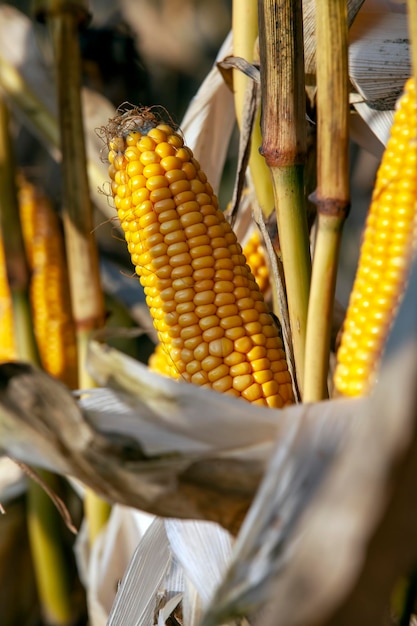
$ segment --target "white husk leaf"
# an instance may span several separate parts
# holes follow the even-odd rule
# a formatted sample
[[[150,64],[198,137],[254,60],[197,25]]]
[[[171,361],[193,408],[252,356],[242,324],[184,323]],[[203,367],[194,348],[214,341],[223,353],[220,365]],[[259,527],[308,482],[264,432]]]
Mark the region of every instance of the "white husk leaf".
[[[178,561],[182,566],[187,577],[193,585],[201,599],[203,608],[207,606],[213,595],[216,587],[220,584],[230,558],[232,546],[232,538],[226,531],[216,524],[208,522],[203,522],[168,519],[164,523],[172,551]]]
[[[351,100],[355,109],[382,145],[386,145],[392,123],[395,102],[411,72],[409,49],[407,16],[398,4],[397,11],[393,12],[394,5],[390,3],[383,3],[378,7],[374,4],[369,11],[366,1],[350,29],[349,60],[349,75],[356,92],[352,94]],[[375,156],[380,157],[382,149],[371,140],[365,145]],[[364,146],[364,140],[360,138],[360,133],[356,133],[353,138],[358,137],[360,143]]]
[[[411,71],[409,52],[407,14],[388,12],[367,12],[365,4],[365,10],[361,10],[350,30],[349,37],[349,67],[350,79],[363,99],[371,102],[386,98],[401,91],[405,82],[410,75]]]
[[[4,456],[0,458],[0,505],[5,506],[9,500],[10,501],[22,494],[26,488],[26,477],[22,470],[16,463],[7,457]]]
[[[118,505],[113,505],[109,521],[90,549],[88,530],[88,523],[84,520],[78,534],[74,548],[80,577],[86,589],[89,618],[92,626],[105,626],[108,618],[116,591],[133,553],[142,540],[154,517],[148,514]]]
[[[167,572],[171,562],[171,557],[163,521],[159,518],[155,518],[142,539],[126,571],[115,600],[108,621],[108,626],[130,626],[150,624],[154,624],[154,615],[157,607],[162,581]]]
[[[216,588],[220,584],[230,558],[232,542],[229,534],[216,524],[201,522],[167,519],[164,523],[169,546],[171,569],[159,586],[158,596],[160,605],[159,610],[158,623],[163,624],[181,600],[184,623],[188,626],[197,625]],[[146,557],[144,551],[148,550],[148,545],[144,540],[140,540],[127,568],[123,580],[120,584],[109,622],[109,626],[121,624],[132,626],[138,624],[147,623],[142,618],[139,622],[139,615],[144,615],[149,604],[144,595],[138,598],[137,589],[143,585],[141,576],[149,575],[141,569],[141,563]],[[138,515],[138,513],[126,508],[125,515]],[[117,550],[117,543],[113,542],[113,550]],[[94,622],[94,626],[100,626],[99,622]],[[109,536],[106,541],[112,541]]]
[[[180,126],[185,137],[187,145],[192,149],[202,168],[216,193],[218,192],[230,138],[235,122],[235,116],[233,94],[226,85],[221,74],[217,68],[216,63],[232,52],[232,35],[230,31],[217,56],[215,63],[196,94],[190,103]]]

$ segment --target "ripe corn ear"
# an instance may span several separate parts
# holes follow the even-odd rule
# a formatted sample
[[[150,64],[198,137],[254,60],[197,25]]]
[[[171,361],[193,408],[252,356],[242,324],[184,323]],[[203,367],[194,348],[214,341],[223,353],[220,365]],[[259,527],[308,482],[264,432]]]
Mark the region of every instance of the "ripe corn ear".
[[[414,81],[410,78],[398,103],[389,139],[378,172],[363,237],[358,268],[350,298],[340,345],[337,354],[337,363],[334,376],[335,391],[345,395],[354,396],[369,394],[375,383],[384,346],[404,290],[416,246],[417,202],[417,107]]]
[[[265,251],[261,241],[259,231],[255,229],[247,241],[243,248],[243,253],[259,287],[261,292],[265,294],[270,286],[269,277],[269,270],[265,254]]]
[[[112,120],[105,132],[109,137],[109,170],[112,193],[134,266],[142,284],[158,336],[168,364],[169,376],[272,407],[281,407],[293,401],[292,386],[281,339],[233,231],[218,207],[217,199],[191,150],[184,146],[183,137],[169,125],[160,122],[151,111],[133,109]]]
[[[72,388],[77,388],[77,355],[75,329],[71,311],[70,295],[63,236],[58,218],[49,201],[35,186],[20,177],[18,192],[19,207],[24,240],[31,272],[30,293],[34,330],[41,361],[45,370]]]

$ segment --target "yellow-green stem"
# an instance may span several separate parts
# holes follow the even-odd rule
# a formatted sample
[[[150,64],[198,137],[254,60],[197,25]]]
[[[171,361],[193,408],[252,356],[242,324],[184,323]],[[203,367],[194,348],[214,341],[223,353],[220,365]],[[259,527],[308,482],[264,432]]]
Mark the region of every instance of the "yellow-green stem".
[[[86,372],[85,345],[91,332],[104,324],[104,303],[99,274],[98,253],[93,234],[93,210],[89,192],[81,99],[81,61],[78,36],[78,29],[81,22],[87,18],[86,8],[87,3],[82,0],[75,1],[59,0],[41,0],[39,11],[44,11],[49,23],[54,49],[59,110],[61,145],[63,164],[64,208],[64,226],[74,320],[76,324],[79,361],[79,386],[82,387],[86,379],[92,384],[91,380]],[[90,528],[94,528],[94,537],[98,528],[105,526],[111,508],[87,491],[87,500],[86,514]]]
[[[302,398],[303,390],[305,338],[311,267],[304,183],[304,167],[306,159],[306,102],[305,98],[302,11],[301,0],[258,0],[262,115],[262,153],[272,175],[280,247],[282,255],[298,387]]]
[[[109,518],[111,511],[111,505],[100,497],[95,494],[91,489],[87,488],[84,497],[84,509],[86,518],[88,522],[88,533],[91,546],[105,526]],[[77,334],[77,345],[80,375],[79,378],[79,385],[80,389],[88,389],[95,386],[95,382],[85,366],[87,359],[89,339],[91,334],[89,330],[80,330]]]
[[[255,59],[255,44],[258,32],[258,13],[257,0],[234,0],[232,16],[233,38],[233,52],[235,56],[243,58],[252,63]],[[252,135],[249,162],[249,168],[258,204],[266,218],[274,211],[274,198],[270,173],[263,157],[258,151],[262,143],[262,138],[260,120],[260,111],[258,111],[254,123]],[[237,69],[233,71],[233,84],[236,115],[239,127],[242,125],[243,110],[245,98],[245,92],[249,78]]]
[[[283,261],[293,348],[297,372],[297,380],[301,394],[303,394],[303,382],[306,330],[311,268],[309,252],[309,245],[306,214],[304,209],[304,192],[303,167],[298,165],[278,167],[271,168],[274,186],[280,246]]]
[[[68,626],[74,622],[74,613],[69,592],[68,567],[61,545],[57,551],[57,542],[59,535],[58,528],[61,521],[57,512],[49,497],[37,483],[31,481],[28,490],[28,529],[39,595],[42,600],[42,610],[44,621],[52,626]],[[37,470],[43,481],[53,488],[55,481],[53,476],[49,472]]]
[[[266,164],[264,159],[258,150],[262,144],[262,138],[260,122],[260,110],[256,116],[254,121],[254,125],[251,142],[251,148],[249,160],[249,167],[254,188],[257,201],[265,218],[270,217],[274,210],[274,196],[271,175]]]
[[[317,186],[316,198],[318,215],[318,227],[314,256],[307,326],[303,400],[307,402],[318,401],[328,396],[327,383],[334,298],[342,229],[349,204],[349,174],[348,151],[349,140],[348,119],[349,113],[348,90],[348,62],[347,53],[348,21],[346,0],[316,0],[316,20],[317,40],[320,44],[317,48]]]
[[[32,323],[32,319],[29,294],[27,290],[12,288],[11,291],[16,345],[18,354],[20,359],[27,361],[39,366],[39,355],[34,335]]]
[[[86,517],[88,521],[88,533],[90,545],[92,545],[98,536],[103,530],[107,523],[111,512],[111,506],[108,502],[104,500],[93,491],[91,489],[87,489],[84,496],[84,509]]]
[[[328,396],[327,381],[329,361],[331,333],[334,303],[334,296],[337,272],[335,271],[337,267],[342,229],[342,221],[320,215],[319,219],[312,275],[307,324],[306,351],[306,371],[304,379],[304,402],[320,401]]]
[[[250,63],[253,63],[255,41],[256,41],[258,30],[258,17],[257,0],[233,0],[232,18],[233,40],[233,52],[235,56],[242,57]],[[238,125],[241,127],[246,88],[249,78],[236,68],[233,72],[233,85],[236,115]]]

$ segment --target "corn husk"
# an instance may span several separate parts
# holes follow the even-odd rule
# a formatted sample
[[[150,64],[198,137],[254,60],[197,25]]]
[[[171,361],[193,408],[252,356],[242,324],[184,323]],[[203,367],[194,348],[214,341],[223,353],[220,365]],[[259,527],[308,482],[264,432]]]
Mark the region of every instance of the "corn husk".
[[[217,67],[217,63],[232,52],[232,34],[229,33],[220,49],[214,64],[195,96],[191,101],[188,107],[180,126],[185,137],[187,144],[194,152],[216,193],[218,193],[221,177],[232,131],[235,123],[235,118],[233,94],[224,81]]]
[[[395,103],[403,88],[405,82],[411,73],[407,18],[404,4],[383,3],[380,7],[374,6],[369,10],[366,3],[359,13],[350,31],[349,62],[350,79],[355,91],[351,96],[352,103],[359,115],[381,144],[378,151],[370,141],[370,148],[379,157],[387,141],[392,123]],[[361,134],[359,130],[354,136],[360,138]]]
[[[109,626],[120,626],[127,624],[152,623],[151,621],[164,623],[181,601],[184,622],[191,625],[200,623],[203,611],[207,606],[214,594],[215,589],[220,583],[231,553],[231,537],[217,525],[203,522],[176,520],[165,520],[162,524],[160,519],[155,518],[140,540],[126,571],[113,604],[108,622]],[[137,582],[145,578],[148,588],[137,594]],[[125,508],[125,515],[139,515]]]
[[[153,612],[152,600],[156,603],[156,596],[159,591],[161,580],[169,565],[170,559],[167,542],[163,528],[163,524],[156,522],[154,517],[122,506],[114,506],[109,521],[90,549],[87,524],[84,522],[76,541],[75,550],[78,568],[87,592],[87,599],[89,620],[93,626],[105,626],[109,617],[116,591],[128,567],[131,556],[138,550],[145,554],[148,560],[146,572],[147,587],[141,586],[142,593],[138,595],[144,615],[150,603],[152,620]],[[157,571],[155,577],[151,576],[153,570]],[[154,540],[149,542],[150,536],[154,536]],[[153,554],[153,560],[148,558]]]

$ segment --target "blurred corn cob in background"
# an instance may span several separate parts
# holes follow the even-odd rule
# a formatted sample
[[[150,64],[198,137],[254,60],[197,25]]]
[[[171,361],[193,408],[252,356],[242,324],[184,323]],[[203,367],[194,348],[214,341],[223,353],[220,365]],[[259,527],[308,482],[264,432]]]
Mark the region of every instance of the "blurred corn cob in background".
[[[116,207],[136,272],[140,277],[158,336],[167,358],[170,376],[233,395],[261,405],[281,407],[293,401],[292,385],[279,332],[250,270],[235,235],[218,206],[217,198],[190,149],[185,148],[183,138],[168,125],[160,123],[150,111],[133,109],[112,120],[105,132],[108,138],[111,185]]]
[[[357,272],[350,298],[339,349],[337,353],[337,362],[334,378],[335,391],[345,395],[354,396],[367,394],[372,390],[377,378],[379,365],[385,343],[404,291],[416,247],[417,203],[417,107],[414,81],[410,78],[406,84],[404,93],[398,102],[390,137],[379,168],[364,232]]]
[[[0,361],[8,361],[17,359],[17,350],[14,332],[13,310],[10,289],[7,276],[2,238],[0,236]]]
[[[265,252],[259,232],[256,228],[249,237],[243,248],[243,253],[258,285],[261,292],[265,295],[270,285],[269,276],[269,271],[266,259]]]
[[[47,197],[37,188],[20,175],[18,182],[18,199],[23,235],[31,274],[30,285],[30,295],[34,330],[42,365],[47,372],[59,379],[71,388],[77,388],[77,360],[74,321],[72,317],[68,278],[63,236],[59,219]]]

